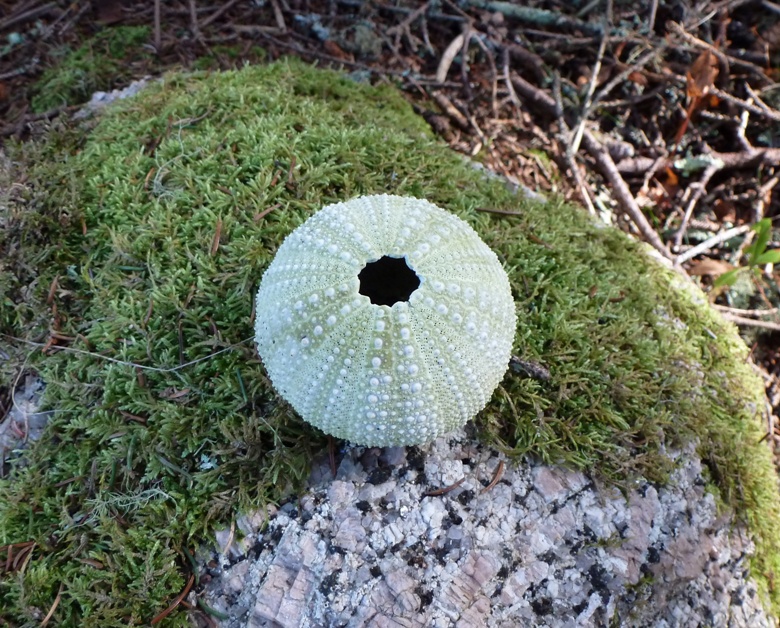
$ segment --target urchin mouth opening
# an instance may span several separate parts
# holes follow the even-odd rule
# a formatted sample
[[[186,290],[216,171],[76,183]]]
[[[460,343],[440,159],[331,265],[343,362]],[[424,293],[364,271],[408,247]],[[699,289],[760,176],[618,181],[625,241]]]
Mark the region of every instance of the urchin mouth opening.
[[[398,302],[408,301],[410,296],[419,286],[421,282],[416,273],[409,267],[405,258],[384,256],[379,259],[366,265],[357,276],[360,282],[359,293],[370,298],[371,304],[391,306]]]

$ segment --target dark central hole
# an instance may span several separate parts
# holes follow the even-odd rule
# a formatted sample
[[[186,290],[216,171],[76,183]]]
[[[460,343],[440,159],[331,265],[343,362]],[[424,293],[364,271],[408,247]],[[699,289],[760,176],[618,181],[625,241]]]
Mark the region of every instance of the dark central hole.
[[[384,256],[378,260],[367,264],[358,275],[360,283],[359,293],[368,297],[373,305],[391,305],[400,301],[408,301],[410,295],[420,286],[420,280],[413,270],[408,266],[405,259]]]

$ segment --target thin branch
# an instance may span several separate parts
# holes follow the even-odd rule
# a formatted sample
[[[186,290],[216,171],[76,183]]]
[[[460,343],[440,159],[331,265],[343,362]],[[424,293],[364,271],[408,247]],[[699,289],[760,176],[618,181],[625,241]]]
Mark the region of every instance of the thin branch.
[[[762,2],[763,6],[777,14],[780,14],[780,5],[779,5],[768,0],[763,0]]]
[[[279,29],[283,33],[287,32],[287,28],[281,8],[277,0],[271,0],[271,2],[274,14],[275,20]]]
[[[755,64],[724,53],[719,48],[688,33],[682,25],[672,22],[670,25],[670,30],[679,35],[689,43],[697,47],[708,49],[717,57],[721,64],[738,66],[749,70],[766,82],[769,81],[763,69],[759,66]]]
[[[193,36],[196,41],[203,43],[202,35],[200,31],[195,0],[189,0],[190,20],[190,28]]]
[[[780,166],[780,148],[754,148],[750,151],[723,153],[708,150],[706,154],[709,158],[723,162],[722,170],[741,168],[754,167],[762,165],[767,166]],[[648,169],[652,167],[657,160],[651,157],[638,157],[620,160],[617,165],[618,171],[624,174],[639,174],[644,175]],[[676,157],[670,157],[663,162],[663,167],[675,167]]]
[[[653,48],[638,59],[631,65],[625,68],[611,79],[605,85],[594,98],[594,103],[602,102],[613,89],[624,82],[632,73],[640,71],[647,65],[659,57],[669,46],[668,42],[665,40],[656,44]],[[669,80],[675,77],[664,76],[663,78]]]
[[[53,351],[61,351],[88,356],[116,364],[133,367],[138,369],[162,373],[170,373],[175,372],[192,365],[209,360],[219,354],[231,351],[253,339],[254,338],[247,338],[208,355],[179,365],[175,367],[165,368],[147,366],[127,361],[120,360],[96,353],[65,346],[53,346],[49,348]],[[35,342],[5,334],[0,334],[8,339],[31,346],[42,348],[46,348],[47,344]]]
[[[623,209],[629,216],[646,240],[667,259],[673,259],[671,254],[649,222],[638,205],[629,188],[617,169],[615,164],[608,152],[595,138],[589,131],[585,131],[583,138],[583,146],[591,155],[599,166],[603,175],[611,185],[612,190]]]
[[[610,184],[618,202],[634,223],[640,232],[653,247],[667,259],[673,259],[671,254],[640,209],[610,155],[587,129],[583,134],[583,145],[585,149],[595,160],[603,175]],[[543,109],[550,115],[555,116],[558,107],[554,99],[545,92],[529,83],[516,74],[512,74],[512,82],[514,87],[526,100]]]
[[[447,116],[449,116],[461,129],[466,130],[471,128],[467,118],[452,102],[445,94],[438,90],[435,90],[430,93],[431,96]]]
[[[437,81],[441,82],[445,81],[450,68],[457,54],[462,50],[466,36],[466,32],[464,31],[454,38],[443,53],[435,76]]]
[[[648,32],[653,34],[654,29],[657,12],[658,4],[658,0],[652,0],[652,3],[650,13],[648,20]]]
[[[575,157],[575,151],[572,140],[573,135],[564,117],[564,110],[562,97],[560,76],[558,72],[555,72],[554,77],[553,92],[556,104],[556,113],[561,131],[561,133],[570,138],[565,142],[566,146],[564,153],[566,164],[571,172],[579,189],[581,199],[592,216],[597,215],[591,196],[590,191],[587,187]],[[606,40],[606,38],[602,38],[602,42]],[[584,124],[584,118],[580,121]],[[579,146],[579,139],[576,144]]]
[[[777,323],[749,318],[744,317],[731,314],[727,312],[722,312],[721,314],[723,318],[738,325],[756,327],[776,331],[780,331],[780,323]]]
[[[705,241],[695,246],[676,257],[674,261],[675,266],[679,266],[689,260],[732,238],[752,230],[750,225],[742,225],[719,233]]]
[[[767,181],[759,188],[757,200],[754,209],[754,222],[757,222],[763,218],[766,205],[770,202],[772,192],[780,181],[780,175],[775,175]]]
[[[548,10],[522,6],[514,2],[494,0],[467,0],[466,4],[472,7],[479,8],[493,12],[498,12],[509,18],[541,26],[578,31],[592,35],[601,36],[604,29],[602,24],[584,21],[566,16],[560,13]]]
[[[687,205],[680,227],[676,232],[673,239],[675,247],[679,247],[686,232],[690,220],[696,205],[706,190],[708,184],[711,179],[721,168],[721,163],[713,160],[705,169],[699,181],[688,187],[694,189],[692,196]]]
[[[738,142],[742,149],[749,152],[753,148],[746,136],[747,128],[749,121],[750,111],[746,109],[740,113],[740,120],[736,130],[736,137]],[[752,104],[752,98],[748,104]]]
[[[239,0],[229,0],[225,3],[200,23],[200,28],[205,28],[221,16],[236,4],[237,4]]]
[[[155,0],[154,5],[154,45],[155,51],[158,55],[160,53],[161,43],[161,5],[160,7],[161,0]]]
[[[50,2],[40,6],[23,12],[16,15],[12,15],[0,21],[0,32],[20,23],[38,18],[50,12],[56,11],[59,12],[58,4],[55,2]]]
[[[608,40],[608,38],[605,34],[601,39],[595,63],[593,68],[586,95],[578,121],[568,149],[572,155],[578,151],[584,130],[586,121],[589,116],[593,101],[593,97],[600,72]]]
[[[491,92],[492,112],[494,117],[498,117],[497,97],[498,73],[493,54],[488,49],[486,45],[482,40],[479,35],[475,35],[474,40],[484,52],[490,66],[492,75],[491,88]]]
[[[709,92],[720,99],[731,103],[739,107],[744,110],[757,115],[765,117],[776,122],[780,122],[780,111],[771,108],[761,101],[749,85],[745,86],[750,93],[753,100],[762,104],[760,105],[754,104],[731,95],[715,87],[710,87]]]
[[[756,310],[736,308],[717,304],[713,304],[712,307],[720,311],[726,312],[730,314],[740,316],[752,318],[761,318],[765,316],[775,316],[780,310],[780,308],[775,307],[767,310]]]
[[[430,0],[428,0],[410,14],[400,22],[394,26],[387,29],[386,34],[389,36],[400,36],[404,30],[409,28],[416,19],[427,12],[430,6]]]

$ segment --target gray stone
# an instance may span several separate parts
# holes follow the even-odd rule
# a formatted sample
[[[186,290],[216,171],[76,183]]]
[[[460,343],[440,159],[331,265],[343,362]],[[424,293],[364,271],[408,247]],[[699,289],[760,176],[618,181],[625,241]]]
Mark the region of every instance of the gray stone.
[[[691,447],[677,454],[678,467],[667,486],[640,485],[626,496],[598,484],[582,473],[532,462],[507,466],[502,479],[486,491],[501,456],[460,431],[439,439],[423,450],[348,448],[333,479],[326,459],[314,466],[309,491],[293,504],[245,518],[240,530],[250,530],[236,547],[264,547],[257,555],[220,557],[221,569],[205,590],[205,602],[231,615],[222,626],[325,627],[421,627],[605,626],[616,622],[623,626],[770,626],[748,574],[747,560],[753,545],[730,520],[718,515],[714,499],[703,490],[702,466]],[[387,480],[377,484],[367,481],[376,468],[386,469]],[[267,528],[256,527],[267,518]]]
[[[11,397],[11,406],[9,410],[0,422],[0,477],[7,476],[11,466],[22,466],[26,464],[24,452],[30,444],[40,439],[53,411],[39,411],[42,396],[45,389],[44,382],[34,375],[27,375],[22,379],[13,383],[13,393]],[[8,356],[0,351],[0,359],[8,359]]]

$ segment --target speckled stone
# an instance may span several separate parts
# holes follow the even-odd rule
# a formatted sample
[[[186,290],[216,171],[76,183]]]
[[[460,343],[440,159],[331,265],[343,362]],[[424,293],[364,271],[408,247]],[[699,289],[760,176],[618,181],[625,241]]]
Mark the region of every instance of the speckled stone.
[[[268,514],[268,526],[247,536],[241,546],[250,548],[244,555],[223,557],[204,593],[207,604],[230,615],[222,627],[402,627],[424,628],[544,626],[692,626],[767,627],[773,625],[762,609],[747,567],[752,545],[729,519],[718,516],[714,498],[705,492],[701,465],[692,447],[677,455],[678,467],[667,487],[641,482],[626,497],[591,480],[586,474],[530,462],[509,466],[495,486],[486,491],[502,456],[459,430],[425,448],[346,448],[334,480],[325,459],[315,466],[308,492]],[[463,479],[453,490],[441,491]]]
[[[23,380],[15,383],[14,401],[9,410],[0,422],[0,477],[5,477],[8,473],[11,466],[20,467],[26,465],[25,451],[30,444],[40,439],[52,413],[51,411],[40,411],[41,401],[45,388],[44,382],[34,375],[26,375]],[[8,359],[0,348],[0,360]]]

